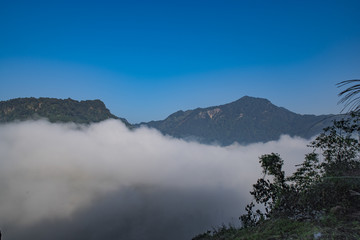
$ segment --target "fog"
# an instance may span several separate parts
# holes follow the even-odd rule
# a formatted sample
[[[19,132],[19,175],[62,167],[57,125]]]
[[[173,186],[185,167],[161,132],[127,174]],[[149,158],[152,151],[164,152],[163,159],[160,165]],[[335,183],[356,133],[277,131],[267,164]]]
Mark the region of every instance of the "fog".
[[[3,239],[89,239],[157,239],[188,239],[207,230],[225,223],[239,224],[238,218],[244,211],[244,207],[251,199],[249,192],[253,183],[261,176],[261,169],[258,162],[258,157],[263,154],[274,152],[280,153],[285,162],[285,169],[289,172],[294,169],[294,165],[303,161],[304,154],[310,151],[306,146],[310,141],[283,136],[277,141],[259,143],[243,146],[236,144],[226,147],[205,145],[194,142],[188,142],[162,135],[155,130],[144,127],[130,131],[119,120],[110,120],[85,126],[72,124],[53,124],[44,120],[36,121],[20,122],[0,125],[0,228],[3,234]]]

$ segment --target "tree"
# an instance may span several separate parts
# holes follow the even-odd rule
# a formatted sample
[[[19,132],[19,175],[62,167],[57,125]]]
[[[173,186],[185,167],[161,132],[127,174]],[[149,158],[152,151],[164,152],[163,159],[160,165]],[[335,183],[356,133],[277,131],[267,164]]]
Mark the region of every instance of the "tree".
[[[348,85],[353,84],[353,85],[342,91],[337,95],[342,96],[343,96],[339,102],[345,104],[343,109],[344,111],[347,107],[349,110],[347,111],[351,112],[355,112],[359,113],[360,111],[360,97],[356,96],[360,93],[360,80],[358,79],[354,79],[352,80],[346,80],[341,82],[336,85],[339,87],[343,87]]]
[[[283,162],[279,154],[273,153],[269,154],[263,155],[258,159],[260,164],[263,169],[263,177],[257,180],[257,181],[253,186],[253,190],[249,193],[254,196],[254,199],[257,204],[263,206],[265,210],[265,214],[258,209],[254,212],[253,208],[257,205],[253,202],[252,202],[246,206],[247,214],[240,217],[241,220],[244,226],[252,226],[256,225],[259,221],[286,210],[287,205],[286,203],[289,199],[286,198],[291,195],[287,193],[291,190],[290,186],[286,183],[285,172],[282,170]],[[266,177],[268,176],[274,180],[271,181]]]
[[[360,208],[358,201],[354,201],[353,193],[360,193],[360,146],[359,142],[360,130],[360,118],[358,114],[353,113],[348,117],[341,120],[334,120],[333,125],[325,129],[310,145],[313,149],[312,153],[307,154],[303,163],[299,165],[297,170],[289,177],[285,177],[285,173],[282,170],[283,161],[279,154],[273,153],[259,157],[264,176],[253,185],[253,190],[249,193],[254,196],[254,201],[247,205],[246,210],[248,212],[240,217],[244,227],[252,226],[257,224],[266,218],[283,217],[298,219],[311,218],[324,212],[328,212],[331,208],[339,206],[349,212]],[[265,212],[258,210],[252,210],[259,205],[263,206]]]

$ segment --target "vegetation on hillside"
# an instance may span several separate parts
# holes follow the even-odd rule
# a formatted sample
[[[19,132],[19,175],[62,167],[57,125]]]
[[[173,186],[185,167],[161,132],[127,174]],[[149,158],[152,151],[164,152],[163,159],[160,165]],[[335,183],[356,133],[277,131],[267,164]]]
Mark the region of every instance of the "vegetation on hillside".
[[[263,170],[263,177],[257,180],[250,193],[253,197],[253,201],[246,206],[246,213],[240,217],[242,224],[240,229],[230,226],[224,226],[195,237],[194,240],[247,239],[360,239],[360,129],[360,106],[350,105],[352,111],[343,120],[334,120],[332,126],[326,128],[310,145],[312,151],[305,156],[305,160],[291,176],[287,176],[283,170],[283,160],[279,154],[273,153],[264,155],[259,158],[259,162]],[[358,88],[351,88],[342,92],[349,104],[360,100],[355,95],[360,92],[360,84]],[[356,94],[348,95],[355,91]]]
[[[40,98],[19,98],[0,102],[0,122],[9,122],[17,120],[20,121],[32,119],[34,120],[44,118],[48,119],[51,122],[65,122],[84,123],[99,122],[110,118],[119,119],[119,118],[112,114],[110,112],[102,101],[98,100],[77,101],[72,99]],[[126,125],[130,125],[125,119],[121,119]]]
[[[147,123],[141,123],[151,127],[155,128],[163,133],[179,138],[194,139],[203,143],[208,144],[216,143],[222,145],[230,145],[236,142],[243,144],[248,144],[256,142],[264,142],[274,140],[278,140],[283,133],[292,136],[299,136],[305,138],[310,138],[320,133],[323,128],[331,125],[331,120],[337,116],[329,115],[320,115],[322,116],[296,114],[284,108],[278,107],[274,105],[269,101],[265,99],[245,96],[234,102],[223,105],[205,108],[199,108],[192,110],[176,112],[164,120],[160,121],[154,121]]]
[[[270,239],[273,240],[278,239],[282,240],[297,239],[305,240],[309,239],[328,240],[326,239],[337,240],[356,240],[360,239],[360,222],[356,220],[344,219],[333,214],[328,214],[318,219],[303,221],[295,220],[287,218],[278,218],[265,220],[254,227],[242,228],[241,229],[230,226],[223,226],[219,228],[199,235],[193,238],[193,240],[266,240]]]

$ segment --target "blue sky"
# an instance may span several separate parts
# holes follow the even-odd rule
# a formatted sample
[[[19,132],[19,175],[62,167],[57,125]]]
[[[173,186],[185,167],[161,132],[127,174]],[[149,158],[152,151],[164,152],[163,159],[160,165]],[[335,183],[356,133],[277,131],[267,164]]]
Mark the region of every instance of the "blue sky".
[[[295,112],[316,114],[337,113],[342,109],[338,102],[336,83],[343,80],[360,78],[360,1],[255,1],[195,1],[10,1],[0,0],[0,100],[22,97],[42,97],[71,98],[79,100],[101,99],[114,114],[127,119],[132,123],[163,119],[175,111],[223,104],[236,100],[245,95],[267,98],[275,104]]]

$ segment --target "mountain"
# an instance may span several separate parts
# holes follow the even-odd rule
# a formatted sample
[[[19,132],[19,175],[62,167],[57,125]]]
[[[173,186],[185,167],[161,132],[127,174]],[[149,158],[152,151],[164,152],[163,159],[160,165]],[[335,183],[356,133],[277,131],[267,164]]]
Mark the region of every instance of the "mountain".
[[[235,142],[242,144],[247,144],[257,142],[264,142],[279,139],[280,135],[285,134],[292,136],[297,136],[305,138],[309,138],[321,132],[323,128],[330,125],[336,115],[323,115],[319,116],[311,115],[302,115],[294,113],[284,108],[273,105],[269,100],[245,96],[234,102],[227,104],[205,108],[199,108],[192,110],[174,112],[164,120],[142,123],[136,126],[143,125],[157,129],[164,134],[170,135],[179,138],[196,140],[206,144],[217,143],[223,145],[229,145]]]
[[[119,119],[125,123],[129,128],[138,127],[142,125],[157,129],[164,134],[179,138],[190,140],[196,140],[202,143],[210,144],[215,143],[225,146],[237,142],[241,144],[247,144],[257,142],[263,142],[279,139],[280,135],[285,134],[292,136],[297,136],[305,138],[309,138],[321,132],[324,127],[331,125],[331,122],[335,115],[323,115],[319,116],[311,115],[302,115],[294,113],[284,108],[273,105],[269,100],[245,96],[236,101],[223,105],[184,111],[179,111],[172,114],[164,120],[132,125],[123,118],[119,118],[110,112],[102,101],[98,100],[77,101],[72,99],[40,98],[19,98],[6,101],[0,101],[0,122],[10,122],[16,120],[22,120],[46,118],[51,122],[63,122],[86,123],[99,122],[110,118]]]
[[[6,101],[0,101],[0,122],[10,122],[16,120],[24,120],[46,118],[51,122],[65,122],[84,123],[99,122],[110,118],[119,119],[125,123],[127,126],[131,126],[125,119],[116,117],[115,115],[111,114],[102,101],[98,100],[77,101],[69,98],[67,99],[45,98],[19,98]]]

